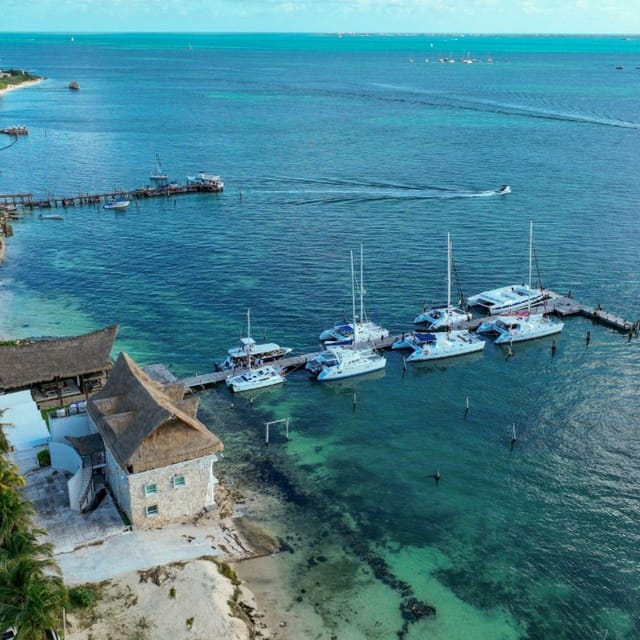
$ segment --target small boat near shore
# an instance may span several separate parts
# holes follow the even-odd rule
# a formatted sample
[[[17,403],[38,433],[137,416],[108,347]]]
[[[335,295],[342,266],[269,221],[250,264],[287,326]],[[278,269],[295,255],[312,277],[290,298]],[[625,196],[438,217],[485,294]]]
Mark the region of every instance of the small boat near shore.
[[[131,201],[127,199],[123,198],[117,198],[104,204],[102,208],[109,210],[123,210],[127,209]]]
[[[228,350],[226,358],[220,363],[216,363],[216,369],[220,371],[242,369],[248,367],[252,362],[260,365],[277,361],[289,354],[293,348],[285,347],[281,347],[279,344],[270,342],[258,344],[251,336],[251,327],[250,308],[247,311],[247,336],[241,338],[238,346]]]
[[[235,376],[229,376],[226,380],[226,385],[234,392],[250,391],[283,383],[287,380],[283,374],[272,365],[268,365],[255,369],[251,369]]]
[[[63,220],[64,216],[60,214],[40,214],[37,218],[44,220]]]

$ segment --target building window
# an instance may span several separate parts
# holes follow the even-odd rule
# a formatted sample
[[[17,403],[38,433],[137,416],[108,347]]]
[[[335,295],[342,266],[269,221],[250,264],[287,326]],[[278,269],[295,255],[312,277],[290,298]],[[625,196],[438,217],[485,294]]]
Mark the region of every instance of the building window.
[[[158,492],[156,483],[149,483],[144,486],[145,495],[154,495]]]
[[[154,505],[150,505],[146,506],[146,516],[149,517],[157,516],[159,512],[158,506],[159,505],[155,504]]]
[[[186,484],[186,480],[184,475],[180,475],[178,476],[174,476],[173,479],[173,487],[175,488],[184,487]]]

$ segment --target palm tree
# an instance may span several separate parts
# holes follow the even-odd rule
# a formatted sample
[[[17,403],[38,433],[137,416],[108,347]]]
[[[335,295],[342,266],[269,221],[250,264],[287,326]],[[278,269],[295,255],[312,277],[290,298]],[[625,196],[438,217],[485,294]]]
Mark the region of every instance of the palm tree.
[[[25,486],[25,481],[19,472],[17,466],[13,463],[3,458],[0,458],[0,491],[6,491],[19,488]]]
[[[33,506],[23,500],[19,490],[26,483],[15,465],[4,457],[10,448],[3,429],[5,425],[0,422],[0,630],[16,627],[21,640],[43,640],[48,629],[58,627],[62,609],[67,603],[67,591],[60,575],[60,571],[53,557],[53,544],[38,541],[46,532],[33,526],[31,518],[34,512]]]
[[[34,565],[41,570],[58,571],[58,567],[53,560],[54,547],[52,543],[46,542],[39,542],[39,538],[47,533],[43,529],[32,528],[28,530],[18,529],[11,532],[6,536],[0,551],[0,562],[5,560],[9,561],[21,558],[27,557],[35,559]]]
[[[0,409],[0,454],[7,453],[10,449],[10,444],[4,429],[8,426],[13,426],[9,423],[3,423],[2,421],[3,415],[7,409]]]
[[[24,501],[16,489],[13,488],[8,490],[0,490],[0,548],[4,548],[7,539],[13,532],[21,530],[28,530],[31,526],[31,516],[33,513],[33,508],[31,504]]]
[[[0,612],[0,628],[17,627],[18,637],[24,640],[42,640],[47,629],[59,627],[62,608],[67,604],[67,592],[61,577],[54,575],[44,575],[38,562],[26,556],[12,561],[0,562],[0,601],[2,605]]]

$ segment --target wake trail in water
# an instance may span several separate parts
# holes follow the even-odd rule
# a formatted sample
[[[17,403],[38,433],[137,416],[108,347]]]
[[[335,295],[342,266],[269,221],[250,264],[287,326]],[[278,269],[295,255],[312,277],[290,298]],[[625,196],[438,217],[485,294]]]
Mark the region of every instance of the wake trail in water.
[[[391,100],[399,102],[413,102],[418,105],[442,109],[468,111],[534,119],[582,124],[630,129],[640,129],[640,123],[631,122],[615,117],[610,117],[596,113],[592,114],[574,113],[558,110],[516,105],[497,101],[449,98],[441,101],[434,97],[425,97],[419,96],[410,98],[381,98],[386,101]]]
[[[282,203],[289,205],[301,205],[350,203],[360,203],[399,200],[412,201],[442,199],[487,197],[505,195],[496,189],[479,191],[430,185],[411,185],[372,181],[355,181],[337,178],[315,179],[282,176],[261,180],[261,186],[249,187],[254,193],[290,196]],[[280,185],[284,183],[295,186],[287,188],[261,188],[265,181]],[[322,184],[325,188],[316,188]],[[303,188],[307,184],[310,188]]]

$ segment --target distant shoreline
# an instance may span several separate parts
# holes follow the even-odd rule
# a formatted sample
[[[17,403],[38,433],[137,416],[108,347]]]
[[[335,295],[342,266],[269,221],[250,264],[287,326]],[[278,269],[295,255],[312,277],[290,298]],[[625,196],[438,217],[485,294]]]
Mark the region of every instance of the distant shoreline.
[[[47,78],[37,78],[39,79],[30,80],[20,83],[21,84],[10,85],[4,88],[0,89],[0,96],[8,92],[22,88],[26,88],[30,86],[44,81]]]

